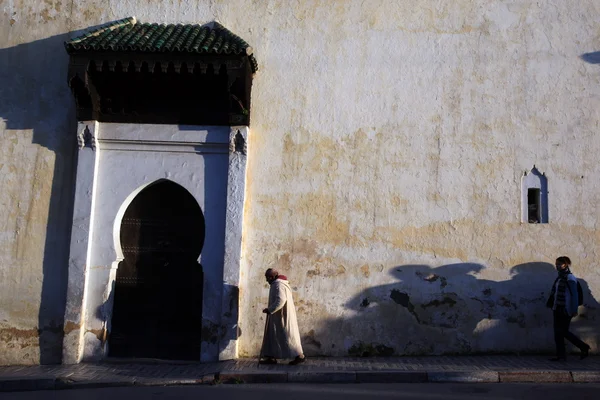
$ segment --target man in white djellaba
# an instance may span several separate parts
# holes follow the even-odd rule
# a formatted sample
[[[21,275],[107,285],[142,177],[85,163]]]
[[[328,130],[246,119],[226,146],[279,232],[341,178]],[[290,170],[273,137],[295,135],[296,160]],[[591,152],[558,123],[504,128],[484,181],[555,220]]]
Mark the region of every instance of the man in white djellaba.
[[[276,270],[269,268],[265,273],[265,277],[270,286],[268,308],[263,309],[263,313],[268,314],[268,320],[265,332],[261,354],[265,357],[259,361],[262,364],[276,364],[278,359],[294,359],[288,363],[295,366],[306,361],[301,344],[295,308],[293,300],[291,288],[286,276],[279,274]]]

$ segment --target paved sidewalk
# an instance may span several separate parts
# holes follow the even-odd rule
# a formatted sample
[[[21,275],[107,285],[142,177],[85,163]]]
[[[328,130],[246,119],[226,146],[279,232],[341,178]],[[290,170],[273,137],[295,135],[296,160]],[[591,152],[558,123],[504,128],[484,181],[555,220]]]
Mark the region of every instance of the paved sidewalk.
[[[575,356],[565,363],[550,362],[546,356],[499,356],[441,356],[419,357],[353,358],[309,358],[306,363],[296,366],[284,364],[258,366],[255,359],[245,359],[203,364],[196,363],[132,362],[117,361],[89,364],[42,366],[14,366],[0,367],[0,391],[17,391],[140,385],[144,386],[183,385],[187,384],[316,382],[343,383],[458,382],[600,382],[600,356],[592,356],[582,361]]]

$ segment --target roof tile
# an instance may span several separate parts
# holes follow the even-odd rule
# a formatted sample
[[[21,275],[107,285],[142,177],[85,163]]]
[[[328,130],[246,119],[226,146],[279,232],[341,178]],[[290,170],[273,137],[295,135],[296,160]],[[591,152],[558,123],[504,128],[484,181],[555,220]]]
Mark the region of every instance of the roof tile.
[[[257,63],[252,53],[251,47],[242,39],[217,22],[213,23],[212,27],[193,24],[160,24],[140,23],[133,16],[104,25],[64,43],[68,54],[92,51],[177,52],[216,54],[225,54],[248,55],[254,73],[257,69]]]

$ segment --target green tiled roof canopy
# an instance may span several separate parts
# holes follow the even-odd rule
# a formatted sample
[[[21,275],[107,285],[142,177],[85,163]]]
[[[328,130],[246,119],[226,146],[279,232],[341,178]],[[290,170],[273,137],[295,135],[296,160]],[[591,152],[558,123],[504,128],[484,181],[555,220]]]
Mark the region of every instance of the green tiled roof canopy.
[[[213,27],[197,25],[142,23],[138,22],[135,17],[129,17],[103,26],[66,42],[65,46],[68,54],[79,54],[89,52],[129,52],[152,53],[160,52],[229,55],[247,55],[253,72],[257,71],[258,65],[252,53],[252,48],[242,39],[217,22],[213,22]]]

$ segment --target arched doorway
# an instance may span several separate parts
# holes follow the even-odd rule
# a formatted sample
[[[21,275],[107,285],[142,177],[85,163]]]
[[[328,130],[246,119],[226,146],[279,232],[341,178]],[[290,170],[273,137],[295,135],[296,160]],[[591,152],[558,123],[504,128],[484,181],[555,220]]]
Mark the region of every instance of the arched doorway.
[[[109,356],[121,357],[152,358],[186,360],[198,360],[200,355],[203,273],[197,261],[204,243],[205,225],[202,211],[193,196],[181,186],[168,180],[161,180],[142,190],[133,200],[126,210],[121,223],[120,238],[124,258],[117,270],[114,292],[114,302],[111,331],[109,338]]]

